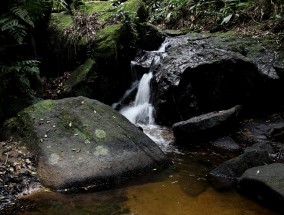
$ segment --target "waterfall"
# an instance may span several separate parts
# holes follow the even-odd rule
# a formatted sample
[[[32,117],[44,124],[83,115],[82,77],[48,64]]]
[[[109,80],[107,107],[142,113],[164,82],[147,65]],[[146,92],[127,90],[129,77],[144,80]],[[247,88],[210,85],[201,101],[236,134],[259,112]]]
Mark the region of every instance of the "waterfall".
[[[165,51],[167,44],[168,43],[163,43],[160,48],[156,51],[153,53],[157,53],[154,58],[151,65],[150,69],[148,73],[143,75],[139,83],[137,92],[134,103],[130,104],[130,105],[125,107],[120,110],[120,113],[125,116],[128,120],[134,124],[143,125],[155,125],[154,114],[153,116],[154,108],[150,102],[151,89],[150,88],[150,82],[153,76],[152,72],[154,67],[159,63],[160,59],[160,53],[166,52]],[[125,97],[129,95],[129,91],[133,91],[134,87],[133,86],[134,86],[136,82],[134,82],[131,87],[124,95],[121,99],[125,99]]]
[[[154,114],[154,108],[150,102],[151,90],[150,83],[153,76],[153,72],[157,65],[159,64],[161,56],[166,55],[165,50],[169,42],[164,42],[158,50],[152,52],[156,54],[155,55],[152,60],[150,68],[148,73],[144,74],[139,82],[138,77],[133,67],[132,74],[133,82],[128,90],[124,94],[120,100],[112,105],[113,108],[121,110],[119,112],[123,115],[132,123],[137,125],[142,128],[144,133],[160,146],[159,147],[165,152],[173,151],[171,144],[174,139],[173,134],[171,130],[165,127],[160,126],[155,123]],[[129,100],[136,91],[137,90],[134,101],[121,109],[120,108]],[[133,66],[136,62],[134,60],[131,65]]]
[[[143,75],[140,81],[138,86],[138,90],[133,104],[124,108],[120,110],[120,113],[125,116],[128,120],[134,124],[138,124],[149,125],[154,124],[153,109],[154,109],[152,105],[150,103],[150,83],[152,76],[152,71],[148,73]]]

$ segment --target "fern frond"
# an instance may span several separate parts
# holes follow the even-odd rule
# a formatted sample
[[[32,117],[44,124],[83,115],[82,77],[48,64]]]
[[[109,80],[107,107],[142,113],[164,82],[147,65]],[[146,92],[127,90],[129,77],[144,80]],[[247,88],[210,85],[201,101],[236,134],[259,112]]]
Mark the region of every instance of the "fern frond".
[[[18,20],[13,18],[14,17],[6,17],[8,18],[4,18],[0,19],[0,29],[3,33],[5,31],[9,32],[9,35],[13,37],[17,42],[19,44],[21,44],[23,40],[27,34],[26,27],[18,22]]]
[[[24,74],[32,74],[39,75],[40,72],[39,67],[40,61],[34,60],[23,60],[25,61],[20,61],[16,62],[10,66],[2,65],[0,65],[0,76],[9,73],[14,72]]]
[[[65,0],[53,0],[53,9],[59,10],[63,10],[61,9],[68,11],[69,9],[68,10],[68,5]]]
[[[1,31],[12,30],[10,29],[19,28],[24,28],[24,26],[19,24],[17,19],[11,19],[13,20],[6,19],[4,23],[2,24],[1,22],[0,26],[1,24]]]
[[[34,24],[29,15],[27,10],[20,7],[16,5],[10,8],[11,13],[18,17],[19,18],[27,24],[32,27],[34,27]]]

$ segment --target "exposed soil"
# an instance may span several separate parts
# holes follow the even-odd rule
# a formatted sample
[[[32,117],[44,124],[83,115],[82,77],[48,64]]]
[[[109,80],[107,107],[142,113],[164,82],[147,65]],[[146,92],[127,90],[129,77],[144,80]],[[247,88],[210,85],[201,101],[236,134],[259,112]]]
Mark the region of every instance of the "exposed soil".
[[[9,210],[9,207],[14,206],[16,203],[18,198],[24,195],[26,195],[36,190],[41,188],[38,178],[36,174],[35,162],[35,158],[23,145],[22,147],[20,143],[9,140],[10,141],[0,142],[0,214],[4,214],[4,210]]]
[[[70,74],[70,72],[64,72],[62,76],[54,77],[44,77],[43,80],[43,99],[59,99],[64,97],[65,91],[64,85],[66,80],[69,78]]]

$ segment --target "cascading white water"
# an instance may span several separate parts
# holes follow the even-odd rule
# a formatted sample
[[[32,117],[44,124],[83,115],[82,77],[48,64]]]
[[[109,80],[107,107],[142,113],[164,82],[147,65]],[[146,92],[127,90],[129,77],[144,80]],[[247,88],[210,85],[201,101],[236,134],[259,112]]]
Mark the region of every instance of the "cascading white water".
[[[150,69],[148,73],[143,75],[139,83],[139,85],[137,79],[137,73],[133,77],[134,81],[129,89],[125,93],[118,103],[113,104],[114,108],[122,104],[125,99],[135,90],[138,85],[138,88],[134,102],[131,103],[127,106],[122,108],[119,112],[123,115],[132,123],[138,125],[143,128],[144,133],[147,135],[155,142],[160,146],[163,151],[172,151],[170,144],[173,140],[173,135],[171,131],[165,127],[161,127],[155,123],[154,114],[154,108],[150,101],[151,90],[150,85],[151,80],[153,76],[153,70],[160,60],[161,55],[165,52],[166,47],[168,43],[163,43],[159,49],[153,52],[157,53],[152,62]]]
[[[157,65],[160,61],[160,57],[159,53],[164,53],[167,45],[167,43],[163,43],[161,46],[155,53],[157,53],[153,60],[150,70],[148,73],[143,75],[139,83],[137,92],[134,103],[128,106],[121,109],[120,112],[123,115],[131,122],[134,124],[145,125],[155,125],[155,122],[153,114],[154,108],[150,102],[150,82],[153,76],[153,67]],[[124,98],[128,91],[127,91],[122,99]],[[132,89],[131,87],[130,90]]]
[[[149,125],[154,124],[153,110],[153,106],[150,103],[150,83],[152,76],[152,71],[148,73],[143,75],[140,81],[135,99],[134,104],[126,107],[121,110],[120,111],[121,114],[125,116],[128,120],[134,124],[138,124]]]

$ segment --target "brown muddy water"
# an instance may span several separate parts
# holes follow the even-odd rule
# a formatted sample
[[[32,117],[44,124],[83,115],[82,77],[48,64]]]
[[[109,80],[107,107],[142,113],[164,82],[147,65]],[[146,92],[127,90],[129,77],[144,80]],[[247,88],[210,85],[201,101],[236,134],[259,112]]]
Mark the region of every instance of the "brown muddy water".
[[[19,212],[18,215],[116,215],[120,214],[143,215],[272,215],[277,214],[255,202],[241,195],[234,190],[220,192],[214,189],[207,181],[207,174],[216,165],[227,159],[228,156],[221,155],[211,150],[205,150],[201,148],[184,148],[171,146],[169,139],[165,141],[167,137],[163,139],[155,139],[161,147],[173,161],[174,165],[162,172],[157,172],[153,170],[153,176],[140,179],[130,183],[124,187],[114,188],[110,190],[97,192],[76,194],[67,194],[41,191],[27,197],[33,207],[23,212]]]

